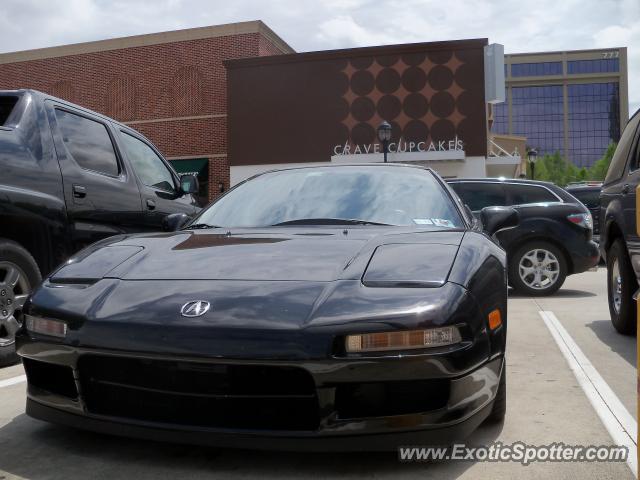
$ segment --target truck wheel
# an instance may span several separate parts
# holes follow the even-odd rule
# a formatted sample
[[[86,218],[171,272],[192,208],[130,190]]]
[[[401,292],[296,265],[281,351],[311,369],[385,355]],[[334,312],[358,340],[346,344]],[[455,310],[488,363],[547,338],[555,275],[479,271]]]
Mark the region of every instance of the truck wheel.
[[[507,395],[506,380],[506,361],[503,367],[502,372],[498,388],[491,412],[485,421],[488,423],[499,423],[504,420],[506,413],[506,399]]]
[[[555,245],[541,241],[533,241],[525,244],[518,248],[508,260],[509,266],[509,284],[520,293],[532,296],[546,296],[555,293],[564,283],[567,273],[567,263],[564,255]]]
[[[636,331],[636,303],[633,299],[633,295],[638,288],[638,284],[624,244],[620,238],[613,242],[606,255],[607,265],[607,280],[608,300],[611,320],[614,327],[619,333],[627,335],[633,335]]]
[[[39,268],[30,253],[13,241],[0,239],[0,366],[10,365],[18,361],[15,348],[15,334],[22,324],[22,307],[32,289],[40,283],[41,279]]]

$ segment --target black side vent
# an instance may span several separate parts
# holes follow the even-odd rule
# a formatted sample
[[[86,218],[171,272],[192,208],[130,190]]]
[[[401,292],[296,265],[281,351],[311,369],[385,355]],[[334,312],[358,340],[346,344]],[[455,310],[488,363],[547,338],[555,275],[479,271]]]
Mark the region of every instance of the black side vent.
[[[30,385],[51,393],[74,399],[78,398],[78,394],[74,378],[72,369],[64,366],[48,363],[26,358],[24,358],[23,363],[29,383]]]

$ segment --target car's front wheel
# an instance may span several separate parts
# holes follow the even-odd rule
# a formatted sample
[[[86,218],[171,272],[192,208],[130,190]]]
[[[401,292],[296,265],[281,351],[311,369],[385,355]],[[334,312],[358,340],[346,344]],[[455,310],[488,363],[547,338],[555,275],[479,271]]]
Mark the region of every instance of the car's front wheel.
[[[39,269],[34,259],[26,250],[16,243],[8,240],[0,240],[0,366],[10,365],[18,360],[15,348],[15,335],[22,323],[22,308],[30,292],[41,280]]]
[[[564,254],[554,245],[547,242],[537,241],[527,243],[518,248],[509,259],[509,282],[514,289],[520,293],[535,296],[546,296],[555,293],[564,283],[567,273],[567,264]]]
[[[620,334],[633,335],[636,331],[636,303],[633,299],[633,295],[638,286],[636,278],[623,242],[621,239],[616,239],[607,252],[607,276],[608,300],[611,320],[614,327]]]

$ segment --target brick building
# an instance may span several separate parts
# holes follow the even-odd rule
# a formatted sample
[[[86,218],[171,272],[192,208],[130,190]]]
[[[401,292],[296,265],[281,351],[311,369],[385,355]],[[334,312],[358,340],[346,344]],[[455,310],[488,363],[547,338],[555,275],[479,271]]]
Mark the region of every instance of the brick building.
[[[40,90],[107,115],[131,126],[150,138],[179,171],[199,171],[203,186],[202,196],[211,198],[229,186],[229,166],[227,156],[227,86],[225,60],[288,53],[294,51],[261,21],[253,21],[113,39],[25,51],[0,54],[0,89],[30,88]]]

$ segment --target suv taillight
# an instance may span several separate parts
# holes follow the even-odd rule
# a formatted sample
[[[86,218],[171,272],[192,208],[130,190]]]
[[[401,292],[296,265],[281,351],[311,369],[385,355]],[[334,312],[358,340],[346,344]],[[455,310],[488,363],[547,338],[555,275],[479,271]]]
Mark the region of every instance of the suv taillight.
[[[567,216],[568,220],[573,223],[584,228],[592,230],[593,228],[593,222],[592,217],[590,213],[581,213],[579,214],[572,214]]]

